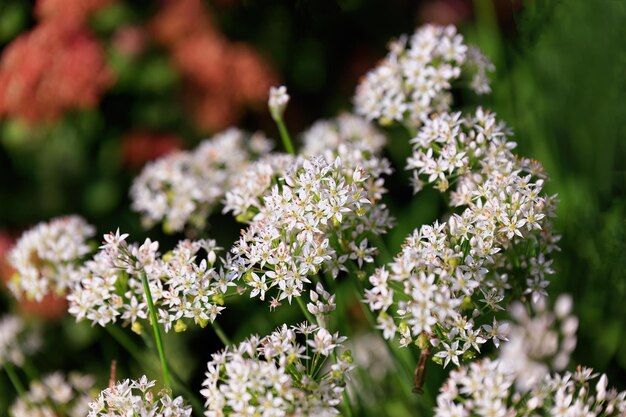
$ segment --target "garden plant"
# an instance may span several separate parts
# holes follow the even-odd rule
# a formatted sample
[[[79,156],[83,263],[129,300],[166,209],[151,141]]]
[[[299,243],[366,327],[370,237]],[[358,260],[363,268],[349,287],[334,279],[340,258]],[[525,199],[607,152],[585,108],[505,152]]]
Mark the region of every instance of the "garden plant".
[[[58,138],[97,135],[98,128],[114,136],[96,106],[117,106],[133,90],[141,108],[152,99],[164,103],[173,88],[181,95],[188,132],[211,132],[189,147],[178,137],[135,131],[124,142],[129,177],[121,181],[105,147],[99,149],[97,169],[109,169],[109,179],[96,178],[88,196],[121,195],[109,207],[89,206],[43,218],[11,238],[5,253],[7,311],[0,319],[1,414],[14,417],[141,416],[428,416],[447,417],[564,416],[626,416],[626,390],[623,369],[595,369],[575,354],[579,339],[589,343],[589,320],[577,318],[577,300],[559,281],[569,229],[561,230],[560,190],[551,184],[553,161],[527,154],[525,130],[488,105],[511,93],[502,90],[498,51],[451,24],[426,23],[388,40],[386,54],[361,71],[342,108],[305,126],[289,113],[301,111],[296,93],[254,48],[223,36],[200,1],[163,1],[146,29],[134,24],[118,30],[115,25],[132,9],[111,1],[73,2],[71,7],[40,0],[35,7],[36,26],[4,47],[0,65],[0,113],[5,145],[27,162],[24,140],[37,146],[51,130]],[[155,126],[176,126],[177,115],[152,117],[148,112],[136,119]],[[243,115],[262,121],[258,131],[239,128]],[[623,321],[616,320],[604,330],[624,335]],[[36,48],[59,49],[57,57],[48,61]],[[98,37],[110,39],[112,32],[117,46],[105,51]],[[118,88],[120,96],[107,103],[106,90]],[[226,67],[213,69],[212,54]],[[618,291],[623,288],[624,276],[617,272]]]

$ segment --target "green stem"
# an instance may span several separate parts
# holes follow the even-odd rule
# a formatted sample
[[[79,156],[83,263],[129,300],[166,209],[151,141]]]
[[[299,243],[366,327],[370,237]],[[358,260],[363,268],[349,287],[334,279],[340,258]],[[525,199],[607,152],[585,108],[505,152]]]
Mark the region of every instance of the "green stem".
[[[345,413],[346,417],[351,417],[353,416],[353,412],[352,407],[347,394],[347,385],[343,390],[342,394],[344,405]],[[333,350],[332,355],[333,355],[333,359],[337,362],[337,355],[336,350]]]
[[[147,366],[146,356],[141,353],[141,349],[126,333],[116,326],[106,326],[105,328],[114,339],[137,361],[144,366]],[[189,390],[178,373],[173,370],[172,369],[171,374],[175,389],[185,395],[185,398],[190,401],[197,415],[202,415],[204,411],[203,405],[196,395]],[[149,341],[149,339],[144,339],[145,341]],[[154,345],[150,346],[154,349]]]
[[[3,365],[3,366],[11,382],[19,396],[22,397],[26,392],[23,385],[16,372],[12,364],[7,360]]]
[[[22,370],[24,371],[29,381],[35,381],[39,379],[39,375],[37,371],[34,367],[31,361],[27,358],[26,359],[23,366],[22,365]]]
[[[352,407],[350,403],[349,398],[347,394],[347,390],[345,388],[342,394],[342,395],[344,403],[344,407],[345,415],[348,417],[352,417],[353,415]]]
[[[214,321],[210,324],[221,341],[226,347],[232,345],[232,343],[221,327],[217,321]]]
[[[162,368],[165,386],[170,389],[170,383],[168,369],[160,330],[158,324],[156,312],[152,298],[146,273],[142,271],[141,277],[149,308],[152,326]]]
[[[370,238],[379,250],[382,259],[382,263],[385,264],[390,263],[393,259],[393,258],[389,250],[385,241],[379,234],[369,233]]]
[[[295,297],[300,308],[305,316],[307,320],[311,324],[315,324],[318,322],[317,321],[306,308],[306,307],[300,296],[296,297]]]
[[[281,117],[280,119],[275,120],[284,146],[286,151],[291,155],[295,155],[295,151],[289,134],[287,129]]]

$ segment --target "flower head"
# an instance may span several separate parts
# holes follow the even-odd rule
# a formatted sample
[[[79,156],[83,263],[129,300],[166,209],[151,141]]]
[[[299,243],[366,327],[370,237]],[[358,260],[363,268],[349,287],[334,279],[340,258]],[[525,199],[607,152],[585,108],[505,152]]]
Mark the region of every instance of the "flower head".
[[[367,74],[357,88],[354,100],[356,113],[383,124],[398,122],[416,127],[423,123],[432,112],[448,110],[452,99],[451,93],[452,83],[461,77],[462,72],[471,71],[476,73],[470,86],[478,93],[488,92],[489,88],[485,74],[487,70],[492,70],[493,66],[481,53],[474,49],[469,49],[454,26],[446,26],[427,25],[420,28],[410,37],[405,35],[390,44],[388,55],[378,66]]]
[[[95,229],[79,216],[68,216],[53,219],[46,223],[40,223],[23,234],[9,253],[8,258],[10,264],[16,271],[16,275],[9,284],[9,288],[18,299],[24,297],[41,301],[46,294],[53,293],[59,295],[65,294],[83,257],[91,251],[88,241],[95,233]]]
[[[291,97],[287,94],[287,90],[285,86],[281,86],[279,87],[271,87],[269,93],[269,98],[268,105],[273,119],[277,121],[282,119],[283,114],[286,108],[290,98]]]
[[[23,366],[26,357],[38,351],[42,343],[41,335],[38,328],[30,328],[19,316],[11,315],[5,315],[0,320],[0,367],[4,362],[9,362],[18,366]]]
[[[166,232],[182,231],[186,225],[199,229],[204,227],[208,216],[220,202],[239,174],[254,156],[268,151],[270,147],[268,140],[258,134],[249,138],[241,131],[233,128],[219,134],[201,143],[194,151],[174,153],[147,164],[141,174],[134,180],[130,193],[132,201],[132,208],[142,214],[144,223],[148,226],[163,221]]]
[[[56,372],[31,382],[29,391],[13,403],[8,414],[17,417],[40,417],[57,415],[58,410],[62,409],[67,417],[78,417],[87,415],[91,398],[90,391],[94,384],[93,377],[76,373],[71,373],[67,376],[60,372]]]
[[[97,398],[89,404],[89,412],[88,417],[111,417],[144,416],[167,417],[190,417],[192,412],[191,406],[186,405],[184,400],[181,396],[173,398],[171,392],[165,388],[155,394],[152,389],[155,385],[155,381],[149,381],[145,375],[139,380],[126,379],[102,391]]]
[[[480,345],[491,339],[497,347],[506,337],[507,324],[498,322],[494,315],[499,310],[503,310],[515,293],[531,294],[533,301],[545,296],[548,275],[552,274],[550,253],[556,249],[550,218],[554,216],[554,199],[543,194],[542,189],[546,176],[536,162],[516,157],[511,151],[516,144],[509,140],[510,131],[491,114],[479,108],[474,115],[463,117],[459,114],[442,113],[427,119],[413,140],[414,150],[407,167],[415,172],[416,193],[426,183],[432,183],[443,192],[456,183],[450,199],[451,205],[465,209],[451,215],[447,221],[422,226],[407,237],[401,251],[390,264],[377,270],[370,278],[371,287],[364,295],[371,309],[379,312],[378,324],[388,339],[399,333],[401,346],[407,345],[422,335],[428,338],[435,352],[434,357],[449,362],[461,357],[470,357],[480,350]]]
[[[330,151],[324,155],[305,159],[299,158],[275,184],[263,194],[257,203],[252,202],[253,214],[249,225],[233,248],[233,257],[228,268],[234,271],[252,288],[278,289],[278,301],[300,296],[304,291],[304,285],[310,283],[309,276],[323,270],[329,271],[335,275],[353,252],[363,252],[358,259],[368,262],[372,261],[372,250],[367,248],[366,233],[382,233],[390,226],[389,217],[385,206],[375,203],[384,191],[379,179],[369,178],[369,172],[380,174],[380,170],[385,170],[385,164],[372,162],[370,171],[366,171],[359,153],[352,153],[345,146],[345,158]],[[261,292],[253,291],[255,295]]]
[[[214,320],[223,309],[224,296],[230,287],[235,287],[234,276],[215,266],[219,249],[213,240],[180,241],[174,250],[162,256],[158,252],[159,244],[148,239],[142,244],[129,244],[125,241],[126,235],[118,232],[105,235],[105,242],[100,251],[76,273],[79,277],[68,296],[69,311],[78,320],[87,319],[102,326],[121,320],[126,324],[130,324],[135,331],[141,331],[141,320],[148,319],[149,311],[142,281],[143,274],[147,278],[159,321],[167,331],[173,328],[180,332],[186,328],[185,321],[191,321],[203,327]]]
[[[201,393],[205,398],[206,417],[243,415],[253,409],[260,415],[301,415],[330,416],[338,414],[337,407],[341,400],[344,388],[351,366],[350,354],[334,355],[345,339],[320,327],[304,323],[293,327],[283,326],[268,336],[261,339],[255,336],[251,337],[237,346],[213,355],[212,360],[208,362],[206,376]]]

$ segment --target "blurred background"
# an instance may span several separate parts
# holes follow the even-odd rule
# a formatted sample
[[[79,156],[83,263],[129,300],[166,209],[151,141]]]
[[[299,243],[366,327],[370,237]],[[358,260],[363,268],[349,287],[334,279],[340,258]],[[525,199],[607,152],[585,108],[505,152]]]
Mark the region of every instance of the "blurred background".
[[[170,248],[181,236],[166,236],[160,229],[142,230],[138,215],[129,209],[128,188],[145,163],[174,150],[192,148],[203,139],[231,125],[279,137],[265,106],[270,85],[287,84],[292,100],[285,116],[291,132],[300,132],[319,118],[327,118],[351,109],[351,98],[360,77],[386,55],[386,42],[427,22],[457,25],[469,43],[477,44],[497,66],[492,78],[492,94],[477,100],[459,95],[456,102],[462,108],[479,104],[492,108],[515,130],[519,153],[539,160],[550,175],[549,192],[559,194],[557,228],[563,235],[550,294],[572,293],[580,321],[579,342],[573,361],[606,371],[617,388],[626,389],[626,2],[622,0],[517,0],[323,0],[213,0],[0,0],[0,255],[4,255],[22,231],[36,223],[62,214],[81,213],[101,234],[119,227],[138,241],[149,235]],[[64,314],[63,300],[47,299],[42,305],[16,305],[7,292],[1,293],[0,309],[50,321],[46,349],[35,360],[42,373],[61,368],[91,372],[106,380],[110,359],[119,358],[121,375],[134,376],[139,372],[121,345],[99,329],[76,324]],[[408,146],[402,132],[389,131],[392,138],[388,153],[398,172],[390,179],[388,202],[399,225],[386,239],[393,254],[413,227],[440,217],[445,209],[438,192],[425,192],[411,199],[402,158]],[[199,386],[207,359],[220,345],[210,331],[190,331],[183,336],[168,337],[172,358],[193,387]],[[245,301],[226,309],[222,324],[237,341],[251,332],[266,334],[280,322],[300,320],[297,310],[283,309],[271,314],[262,306]],[[415,406],[429,407],[427,396],[411,404],[391,394],[398,390],[392,379],[381,377],[375,390],[386,400],[374,405],[373,415],[414,415]],[[209,233],[228,249],[240,227],[232,220],[215,213]],[[350,331],[357,332],[361,321],[367,327],[352,294],[339,304],[356,323]],[[435,393],[446,373],[433,365],[426,388]],[[0,411],[13,397],[5,376],[0,374]],[[242,323],[236,319],[252,310],[264,312]],[[0,263],[0,275],[5,281],[12,273],[6,263]],[[64,346],[64,355],[50,346]],[[370,345],[364,334],[360,344]]]

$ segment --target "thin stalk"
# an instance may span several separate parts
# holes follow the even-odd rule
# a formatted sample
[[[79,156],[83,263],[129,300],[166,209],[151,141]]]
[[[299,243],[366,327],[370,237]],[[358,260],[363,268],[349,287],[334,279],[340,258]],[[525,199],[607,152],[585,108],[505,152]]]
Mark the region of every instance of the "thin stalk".
[[[311,324],[315,324],[318,322],[317,321],[306,308],[300,296],[296,297],[295,297],[300,308],[305,316],[307,320]]]
[[[229,346],[233,344],[232,343],[221,327],[217,321],[210,322],[213,329],[221,341],[225,346]]]
[[[3,366],[11,382],[19,396],[22,397],[26,392],[24,387],[12,364],[7,360],[3,365]]]
[[[373,242],[379,250],[382,260],[383,264],[387,264],[393,260],[393,258],[388,248],[386,243],[382,237],[377,234],[369,233],[370,237]]]
[[[280,119],[275,120],[284,146],[286,151],[291,155],[295,155],[295,150],[292,143],[289,133],[281,117]]]
[[[27,357],[22,367],[22,369],[25,373],[29,381],[34,381],[39,379],[39,375],[37,371],[34,367],[31,361],[30,361]]]
[[[353,416],[352,407],[349,400],[346,389],[345,388],[342,394],[344,404],[344,408],[345,414],[347,417],[351,417]]]
[[[141,349],[126,333],[116,326],[106,326],[105,328],[114,339],[137,361],[144,366],[148,365],[146,361],[147,357],[141,353]],[[202,403],[193,392],[187,388],[185,383],[181,377],[172,369],[171,374],[175,389],[185,395],[185,398],[191,402],[193,408],[198,415],[202,415],[204,408]],[[152,342],[148,339],[143,339],[147,342]],[[154,349],[154,344],[149,345]]]
[[[344,408],[346,417],[351,417],[353,416],[353,412],[351,402],[350,404],[349,398],[347,394],[347,386],[343,389],[342,395],[344,404]],[[337,361],[337,354],[335,350],[332,353],[334,360]]]
[[[147,300],[150,313],[150,317],[154,334],[156,344],[162,368],[165,386],[170,389],[169,374],[161,334],[158,324],[156,312],[152,298],[146,273],[142,271],[141,276],[143,285]]]

